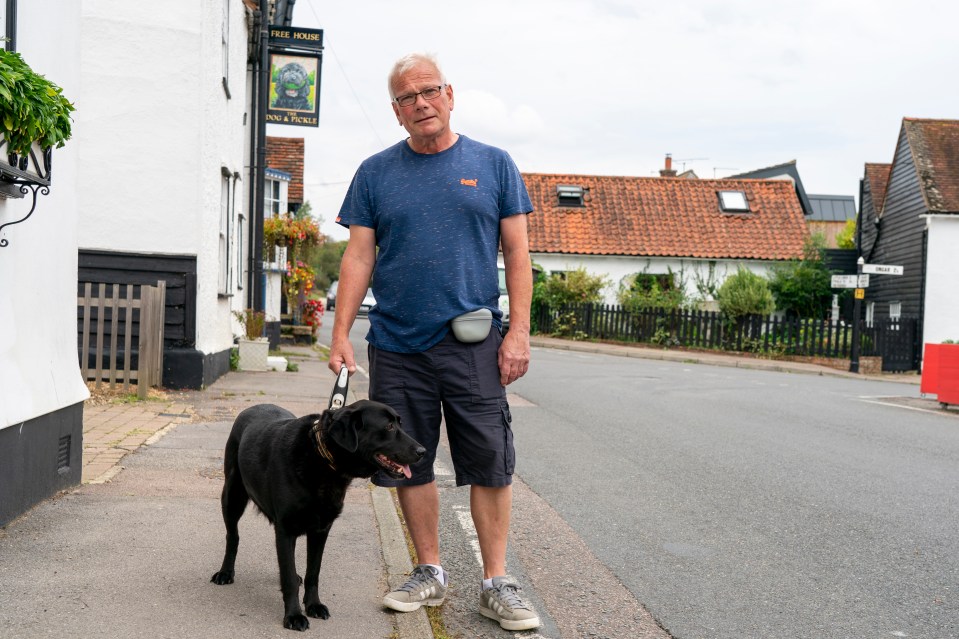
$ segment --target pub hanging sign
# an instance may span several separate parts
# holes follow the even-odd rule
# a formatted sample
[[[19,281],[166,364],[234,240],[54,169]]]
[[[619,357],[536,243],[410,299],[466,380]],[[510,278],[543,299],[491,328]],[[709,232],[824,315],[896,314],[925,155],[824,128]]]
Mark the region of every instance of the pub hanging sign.
[[[270,26],[270,71],[269,94],[266,119],[267,123],[317,127],[319,110],[323,43],[323,30],[275,26]]]

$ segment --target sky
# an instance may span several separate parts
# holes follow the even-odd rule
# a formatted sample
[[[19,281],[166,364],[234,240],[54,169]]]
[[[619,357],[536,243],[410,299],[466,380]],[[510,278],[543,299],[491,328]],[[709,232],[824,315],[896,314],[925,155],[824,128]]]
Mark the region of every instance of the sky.
[[[891,163],[903,117],[959,119],[959,37],[959,4],[952,0],[811,0],[781,3],[764,0],[674,0],[667,2],[612,0],[499,0],[410,3],[391,0],[295,0],[292,26],[324,29],[319,128],[269,125],[267,135],[305,138],[304,196],[321,222],[321,231],[336,240],[347,239],[349,233],[334,221],[351,179],[361,160],[407,137],[391,110],[386,77],[394,61],[409,52],[436,53],[457,100],[450,124],[454,131],[507,150],[522,172],[656,177],[668,152],[677,170],[693,170],[701,178],[722,177],[795,160],[807,193],[856,196],[865,162]]]

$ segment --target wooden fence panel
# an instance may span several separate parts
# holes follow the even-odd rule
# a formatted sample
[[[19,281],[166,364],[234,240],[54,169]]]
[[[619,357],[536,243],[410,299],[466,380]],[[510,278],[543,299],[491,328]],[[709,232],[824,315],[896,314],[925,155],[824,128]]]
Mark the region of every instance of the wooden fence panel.
[[[94,296],[91,282],[84,284],[83,293],[77,300],[82,329],[79,339],[81,372],[85,380],[94,380],[97,388],[106,381],[112,390],[121,379],[126,391],[132,381],[137,383],[139,397],[146,398],[150,386],[159,385],[162,380],[165,293],[165,282],[161,280],[156,286],[139,286],[140,299],[136,298],[134,285],[111,285],[112,289],[108,297],[106,283],[100,283]],[[135,323],[138,332],[136,369],[132,365],[132,342]],[[123,332],[122,368],[118,369],[120,354],[118,350],[119,336]],[[95,362],[90,366],[91,354]]]

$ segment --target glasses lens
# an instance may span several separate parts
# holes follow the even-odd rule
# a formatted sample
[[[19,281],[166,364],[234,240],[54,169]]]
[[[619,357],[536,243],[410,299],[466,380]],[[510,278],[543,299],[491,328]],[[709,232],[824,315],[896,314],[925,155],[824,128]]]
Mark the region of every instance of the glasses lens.
[[[421,93],[425,100],[432,100],[436,98],[440,93],[440,87],[433,87],[423,90]]]
[[[413,104],[416,100],[416,95],[403,95],[396,99],[397,103],[401,106],[409,106]]]

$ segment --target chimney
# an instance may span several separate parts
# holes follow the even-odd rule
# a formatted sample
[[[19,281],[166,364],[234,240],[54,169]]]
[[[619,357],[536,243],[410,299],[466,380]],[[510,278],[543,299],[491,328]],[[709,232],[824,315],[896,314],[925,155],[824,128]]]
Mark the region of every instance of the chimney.
[[[677,177],[677,171],[672,168],[672,163],[671,154],[667,152],[665,160],[665,169],[659,171],[661,177]]]

